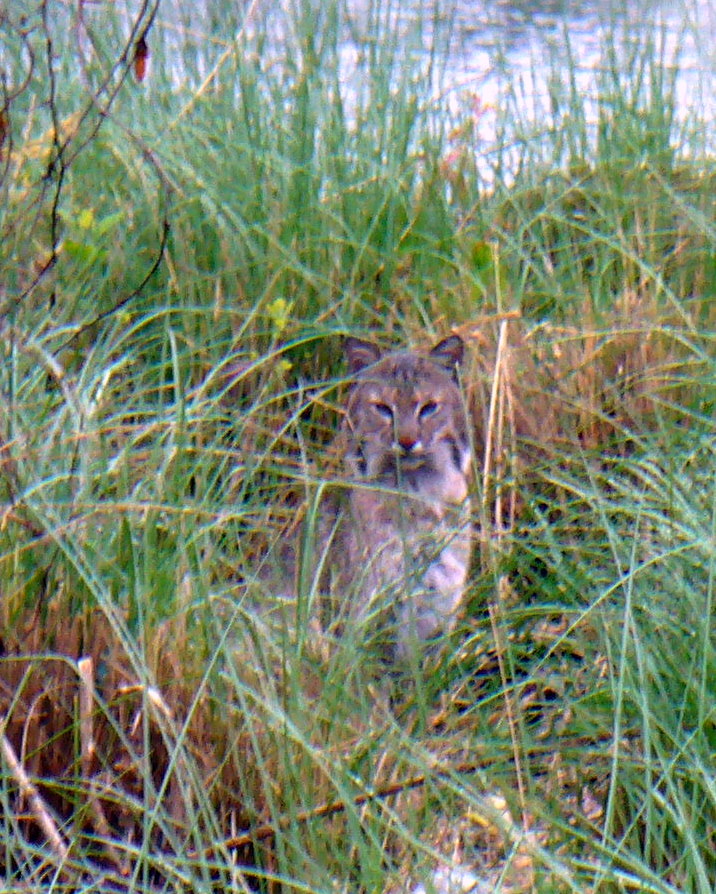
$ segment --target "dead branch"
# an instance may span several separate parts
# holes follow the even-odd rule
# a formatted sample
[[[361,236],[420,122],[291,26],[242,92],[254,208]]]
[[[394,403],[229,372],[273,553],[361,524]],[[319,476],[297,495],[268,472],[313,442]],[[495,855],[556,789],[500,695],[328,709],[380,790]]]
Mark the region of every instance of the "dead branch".
[[[2,754],[21,792],[28,802],[34,816],[42,830],[46,838],[56,862],[61,868],[69,861],[69,848],[62,836],[49,810],[36,787],[29,778],[8,739],[3,733],[1,740]],[[6,723],[6,716],[0,716],[0,729],[4,730]]]

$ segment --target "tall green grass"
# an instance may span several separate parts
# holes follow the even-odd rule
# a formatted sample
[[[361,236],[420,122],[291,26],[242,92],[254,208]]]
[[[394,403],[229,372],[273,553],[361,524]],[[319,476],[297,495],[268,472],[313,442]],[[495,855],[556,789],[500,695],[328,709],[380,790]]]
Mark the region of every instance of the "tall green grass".
[[[147,6],[135,22],[120,10],[85,5],[83,23],[64,5],[49,3],[4,18],[6,139],[2,147],[1,243],[0,556],[0,731],[35,785],[70,857],[52,847],[7,750],[0,765],[2,863],[6,889],[408,891],[441,862],[461,861],[496,890],[712,892],[715,868],[713,592],[716,532],[714,425],[714,215],[709,122],[677,116],[668,59],[660,57],[656,31],[624,55],[617,24],[604,37],[603,66],[592,95],[576,89],[576,62],[565,53],[551,61],[551,111],[530,109],[516,82],[504,81],[494,147],[476,146],[472,99],[450,109],[434,90],[445,76],[440,55],[420,51],[430,35],[449,46],[449,22],[427,7],[411,18],[402,4],[371,4],[360,19],[339,3],[303,3],[271,11],[255,3],[196,22]],[[370,333],[384,343],[426,344],[455,326],[468,339],[471,358],[462,374],[475,422],[475,502],[482,527],[464,618],[440,650],[419,667],[387,667],[358,624],[336,627],[312,562],[299,560],[298,599],[284,601],[282,624],[256,608],[278,596],[271,575],[302,536],[307,554],[325,492],[341,473],[332,443],[343,389],[342,332]],[[140,85],[131,73],[134,44],[149,25],[150,70]],[[76,661],[92,657],[95,683],[81,684]],[[506,350],[497,348],[499,324],[510,314]],[[517,518],[506,531],[504,507],[513,499]],[[349,81],[345,29],[354,35]],[[89,716],[96,748],[86,746]]]

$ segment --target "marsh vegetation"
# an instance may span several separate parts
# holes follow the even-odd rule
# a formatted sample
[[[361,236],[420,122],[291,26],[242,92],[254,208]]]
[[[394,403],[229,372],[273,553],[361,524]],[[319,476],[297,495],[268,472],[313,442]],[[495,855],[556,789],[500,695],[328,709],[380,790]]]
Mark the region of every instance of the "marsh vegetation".
[[[538,120],[517,103],[518,85],[506,85],[489,147],[478,139],[482,101],[468,90],[447,102],[439,87],[444,56],[423,50],[440,32],[429,8],[396,29],[393,3],[370,5],[350,58],[356,76],[345,82],[347,10],[340,1],[228,8],[212,32],[198,34],[150,2],[130,14],[111,5],[38,1],[4,12],[0,92],[0,841],[3,890],[398,892],[411,889],[441,864],[467,866],[497,891],[713,893],[716,868],[714,588],[716,581],[714,122],[674,106],[673,72],[659,50],[658,31],[625,49],[617,27],[604,33],[599,80],[590,96],[576,90],[569,53],[553,65],[551,113]],[[264,568],[317,508],[325,487],[341,476],[331,443],[344,388],[343,334],[426,347],[454,330],[469,346],[462,379],[474,426],[474,502],[480,534],[463,617],[430,661],[399,672],[385,668],[358,636],[316,636],[309,612],[318,584],[305,573],[283,634],[253,611]]]

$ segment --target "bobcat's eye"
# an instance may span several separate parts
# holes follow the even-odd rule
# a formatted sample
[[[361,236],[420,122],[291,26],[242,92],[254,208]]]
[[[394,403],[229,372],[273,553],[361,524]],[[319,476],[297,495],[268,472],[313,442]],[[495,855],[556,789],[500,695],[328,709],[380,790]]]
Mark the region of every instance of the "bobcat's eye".
[[[419,419],[422,421],[428,419],[437,412],[439,405],[436,401],[428,401],[421,406],[418,412]]]
[[[393,413],[392,408],[388,405],[384,403],[380,402],[375,402],[373,406],[377,413],[387,420],[393,420]]]

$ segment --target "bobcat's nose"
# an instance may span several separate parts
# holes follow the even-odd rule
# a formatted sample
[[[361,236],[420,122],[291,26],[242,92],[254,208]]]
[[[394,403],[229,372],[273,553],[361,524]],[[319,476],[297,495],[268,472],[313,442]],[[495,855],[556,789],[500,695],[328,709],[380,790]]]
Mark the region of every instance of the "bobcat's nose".
[[[419,452],[421,445],[420,440],[411,434],[407,433],[401,433],[397,439],[397,445],[405,456],[415,452]]]

